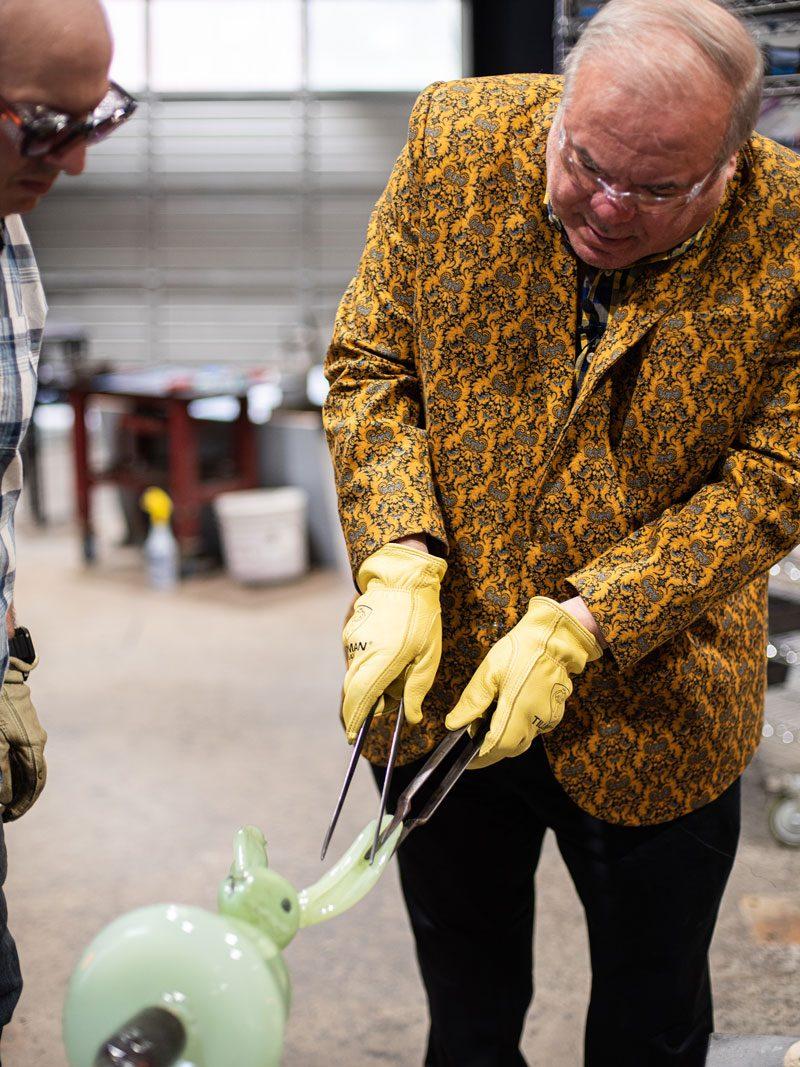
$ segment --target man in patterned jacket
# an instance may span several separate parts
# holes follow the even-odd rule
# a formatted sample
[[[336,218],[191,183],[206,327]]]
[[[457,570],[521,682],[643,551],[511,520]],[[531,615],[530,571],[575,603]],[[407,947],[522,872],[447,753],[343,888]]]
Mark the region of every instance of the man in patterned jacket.
[[[46,309],[39,273],[19,214],[32,210],[61,174],[78,175],[84,170],[87,146],[114,130],[132,111],[133,101],[107,79],[113,47],[103,9],[98,0],[0,0],[0,297],[2,301],[0,369],[0,677],[4,681],[0,711],[0,800],[4,823],[24,813],[44,785],[43,736],[24,683],[36,660],[27,630],[16,629],[12,602],[15,576],[14,511],[23,481],[19,448],[31,417],[36,387],[36,370]],[[16,947],[7,927],[6,899],[0,888],[0,1033],[13,1014],[22,986]],[[6,875],[6,850],[0,822],[0,887]]]
[[[349,658],[341,712],[350,741],[373,705],[378,713],[366,747],[378,778],[402,695],[405,723],[394,797],[447,729],[490,721],[476,761],[429,825],[410,837],[397,856],[430,1008],[429,1067],[510,1067],[524,1063],[518,1044],[532,989],[533,874],[546,828],[553,830],[587,915],[593,978],[585,1041],[587,1065],[703,1065],[712,1019],[707,951],[739,835],[739,779],[759,740],[765,679],[766,571],[800,539],[800,160],[753,131],[761,92],[761,56],[743,24],[711,0],[613,0],[589,23],[561,78],[524,75],[433,85],[420,96],[412,115],[409,139],[371,219],[364,256],[340,306],[326,368],[331,388],[325,411],[343,526],[360,595],[343,635]]]

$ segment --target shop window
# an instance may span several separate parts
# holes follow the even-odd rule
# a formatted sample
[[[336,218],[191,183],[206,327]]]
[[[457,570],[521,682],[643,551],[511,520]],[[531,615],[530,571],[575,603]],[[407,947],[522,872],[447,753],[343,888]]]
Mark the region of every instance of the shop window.
[[[462,0],[309,0],[309,81],[311,90],[418,91],[434,80],[445,80],[462,77]]]
[[[141,92],[146,86],[146,9],[144,0],[105,0],[105,5],[114,38],[114,56],[110,76],[129,91],[135,93]]]
[[[151,0],[152,69],[151,88],[156,92],[294,91],[301,86],[301,0],[190,0]]]

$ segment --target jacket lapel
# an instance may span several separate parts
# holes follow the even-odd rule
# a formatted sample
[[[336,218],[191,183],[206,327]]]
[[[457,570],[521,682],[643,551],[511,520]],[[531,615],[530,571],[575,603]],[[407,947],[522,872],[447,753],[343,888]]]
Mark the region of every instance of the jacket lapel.
[[[539,108],[530,107],[526,114],[532,116],[523,129],[515,131],[512,146],[516,197],[521,226],[525,236],[525,254],[531,266],[529,297],[530,316],[536,349],[532,356],[545,371],[543,378],[548,384],[547,401],[551,413],[547,423],[555,434],[566,419],[571,398],[577,306],[577,262],[557,228],[549,220],[545,203],[546,179],[546,141],[561,96],[555,95]]]
[[[618,309],[610,318],[603,337],[588,368],[580,393],[570,413],[569,424],[573,421],[583,409],[600,381],[624,355],[638,345],[663,316],[674,311],[686,295],[695,292],[700,285],[708,287],[702,276],[706,273],[706,261],[719,234],[728,221],[739,191],[747,163],[744,157],[736,173],[730,182],[716,216],[694,246],[660,269],[647,270],[637,282],[624,306]]]

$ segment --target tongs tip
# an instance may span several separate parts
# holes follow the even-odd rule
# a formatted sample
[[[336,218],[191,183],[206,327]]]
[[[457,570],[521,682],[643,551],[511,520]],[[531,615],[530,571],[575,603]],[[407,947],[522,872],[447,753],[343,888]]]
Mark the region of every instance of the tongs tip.
[[[320,862],[324,861],[330,842],[332,836],[332,832],[329,827],[329,830],[326,834],[323,843],[320,854]]]
[[[356,768],[357,762],[363,748],[367,733],[372,723],[375,713],[374,706],[365,719],[360,728],[353,746],[353,750],[333,815],[322,845],[320,860],[324,860],[334,831],[336,826]]]

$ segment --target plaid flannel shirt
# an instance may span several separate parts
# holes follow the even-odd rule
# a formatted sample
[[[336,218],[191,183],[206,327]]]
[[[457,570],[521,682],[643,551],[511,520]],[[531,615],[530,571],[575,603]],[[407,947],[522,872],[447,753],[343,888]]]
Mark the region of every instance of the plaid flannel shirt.
[[[23,223],[17,214],[0,220],[0,273],[2,277],[0,316],[0,681],[4,678],[8,663],[8,643],[5,620],[9,605],[12,601],[16,567],[14,513],[22,486],[22,469],[20,446],[32,416],[36,388],[38,360],[46,312],[46,303],[37,266]]]

